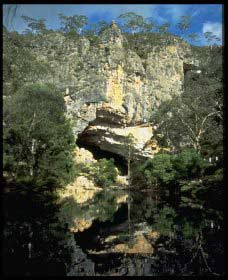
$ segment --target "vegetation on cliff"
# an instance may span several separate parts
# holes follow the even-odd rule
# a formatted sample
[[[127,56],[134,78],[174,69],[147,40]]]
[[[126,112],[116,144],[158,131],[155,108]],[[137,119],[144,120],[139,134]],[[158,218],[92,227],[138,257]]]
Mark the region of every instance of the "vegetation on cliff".
[[[223,79],[222,50],[218,50],[211,52],[211,56],[201,53],[207,63],[201,67],[200,73],[192,71],[187,72],[185,76],[184,91],[181,96],[162,103],[158,110],[156,112],[152,112],[151,119],[157,126],[156,134],[160,136],[161,145],[169,145],[180,151],[181,147],[188,146],[192,147],[207,158],[212,156],[217,157],[222,161],[223,155]]]

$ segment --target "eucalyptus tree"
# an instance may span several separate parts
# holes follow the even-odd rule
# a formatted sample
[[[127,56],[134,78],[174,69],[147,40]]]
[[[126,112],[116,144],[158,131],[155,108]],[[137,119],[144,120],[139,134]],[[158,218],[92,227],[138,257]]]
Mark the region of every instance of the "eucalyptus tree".
[[[49,182],[50,187],[53,185],[58,186],[62,185],[67,181],[71,179],[73,175],[73,164],[71,156],[74,146],[74,139],[69,122],[64,115],[65,111],[65,107],[63,97],[59,91],[52,85],[45,85],[35,84],[22,87],[14,96],[10,96],[4,99],[3,113],[4,123],[3,151],[4,169],[8,176],[17,180],[26,178],[35,182]]]
[[[36,19],[26,16],[22,15],[24,16],[21,16],[22,18],[27,24],[29,28],[29,31],[35,34],[42,34],[47,33],[48,30],[47,29],[45,23],[46,20],[44,19]]]
[[[165,34],[169,32],[168,31],[171,25],[171,24],[167,22],[157,27],[159,33]]]
[[[3,91],[4,95],[13,95],[23,86],[27,83],[32,83],[37,82],[37,80],[43,79],[47,74],[52,72],[50,65],[46,62],[40,62],[33,52],[28,47],[28,43],[31,43],[28,36],[24,36],[16,32],[10,32],[5,29],[3,31]]]
[[[150,18],[146,18],[144,21],[143,26],[143,31],[144,33],[148,33],[152,31],[153,31],[153,30],[156,26],[156,24],[153,18],[151,16]]]
[[[188,82],[185,86],[185,92],[182,96],[173,98],[172,100],[162,103],[157,112],[153,113],[153,117],[151,119],[158,125],[157,132],[163,135],[166,140],[166,144],[178,150],[185,146],[193,147],[198,153],[202,153],[203,146],[208,134],[212,136],[212,132],[216,132],[209,142],[211,147],[206,148],[211,150],[214,144],[221,142],[222,133],[221,129],[221,125],[223,118],[222,106],[218,106],[219,100],[222,98],[219,97],[222,85],[221,81],[214,80],[210,77],[196,77],[195,75],[194,79],[188,81]]]
[[[106,29],[107,27],[108,29],[109,23],[108,22],[104,20],[101,20],[97,22],[98,29],[98,33],[99,33]]]
[[[192,20],[192,16],[188,15],[183,15],[185,16],[181,16],[180,21],[177,25],[177,26],[180,30],[183,35],[184,33],[184,32],[190,28],[191,20]]]
[[[198,41],[199,37],[199,34],[195,33],[192,33],[188,35],[189,39],[193,42],[194,42]]]
[[[59,17],[61,24],[61,29],[64,33],[69,34],[81,34],[82,31],[84,26],[87,25],[88,21],[88,19],[87,17],[83,15],[78,15],[68,16],[61,14],[60,12]]]
[[[131,34],[133,34],[142,30],[140,29],[143,29],[144,23],[144,18],[142,16],[137,14],[133,12],[127,12],[129,13],[122,14],[117,18],[121,19],[123,22],[123,27],[125,31],[126,31],[130,30]]]
[[[222,40],[214,34],[212,33],[214,32],[208,32],[210,31],[204,33],[205,40],[206,39],[208,44],[218,42]]]
[[[134,140],[134,136],[130,133],[129,133],[125,140],[125,143],[124,143],[127,154],[126,153],[127,163],[127,169],[128,187],[128,219],[129,235],[130,237],[131,225],[131,191],[130,193],[131,185],[131,176],[132,178],[131,171],[131,163],[133,158]]]

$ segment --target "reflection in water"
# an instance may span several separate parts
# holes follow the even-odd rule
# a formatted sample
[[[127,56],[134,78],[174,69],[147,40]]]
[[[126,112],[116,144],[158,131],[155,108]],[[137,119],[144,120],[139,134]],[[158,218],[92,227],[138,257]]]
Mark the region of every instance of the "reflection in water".
[[[204,208],[203,202],[192,200],[188,197],[182,196],[178,205],[169,201],[167,195],[146,190],[142,191],[131,191],[131,230],[130,235],[128,231],[127,208],[125,204],[118,210],[111,220],[101,221],[97,220],[93,223],[92,227],[79,234],[75,235],[77,247],[83,257],[83,260],[78,261],[77,271],[73,270],[72,275],[134,275],[139,276],[172,275],[195,275],[199,274],[218,275],[224,273],[224,265],[222,261],[224,259],[223,242],[223,228],[221,212],[209,207]]]

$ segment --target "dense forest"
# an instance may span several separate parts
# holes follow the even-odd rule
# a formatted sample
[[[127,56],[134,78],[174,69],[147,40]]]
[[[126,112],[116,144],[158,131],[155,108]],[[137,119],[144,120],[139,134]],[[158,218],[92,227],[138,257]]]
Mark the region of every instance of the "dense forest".
[[[90,23],[84,15],[67,16],[60,13],[59,18],[61,25],[60,30],[49,30],[45,24],[45,19],[34,19],[26,16],[22,16],[28,27],[21,33],[10,31],[6,24],[3,28],[3,178],[4,188],[2,196],[4,218],[2,263],[4,275],[66,275],[71,269],[76,248],[75,237],[67,230],[72,211],[88,211],[75,205],[69,200],[64,208],[59,202],[58,193],[82,174],[92,177],[96,185],[107,189],[116,182],[118,173],[116,168],[118,159],[102,156],[89,166],[74,163],[74,152],[77,147],[72,121],[67,115],[64,92],[52,81],[46,82],[47,75],[55,75],[49,64],[39,60],[32,50],[34,42],[45,45],[45,38],[51,34],[62,34],[66,40],[78,41],[85,37],[92,47],[98,44],[100,35],[111,26],[109,22],[101,21]],[[204,34],[209,46],[201,47],[190,45],[193,54],[201,59],[200,75],[195,71],[187,71],[184,79],[183,94],[160,103],[156,110],[151,106],[149,122],[156,126],[154,135],[161,150],[148,160],[136,160],[134,156],[133,139],[129,136],[125,142],[125,148],[128,153],[124,161],[124,168],[127,172],[129,192],[128,211],[128,219],[131,223],[127,230],[128,235],[132,229],[133,220],[145,221],[161,234],[156,243],[165,245],[157,253],[153,262],[157,275],[222,275],[224,271],[224,240],[223,123],[223,47],[216,46],[219,40],[213,33],[208,32]],[[124,48],[136,53],[143,61],[152,45],[173,44],[187,40],[193,43],[197,41],[198,34],[188,32],[192,17],[181,16],[178,27],[183,34],[182,38],[169,32],[170,23],[159,25],[151,18],[144,18],[134,13],[119,15],[118,26],[125,39]],[[112,195],[96,196],[96,207],[104,210],[97,220],[105,224],[114,217],[115,207]],[[153,202],[139,190],[152,191]],[[129,215],[129,203],[132,209]]]

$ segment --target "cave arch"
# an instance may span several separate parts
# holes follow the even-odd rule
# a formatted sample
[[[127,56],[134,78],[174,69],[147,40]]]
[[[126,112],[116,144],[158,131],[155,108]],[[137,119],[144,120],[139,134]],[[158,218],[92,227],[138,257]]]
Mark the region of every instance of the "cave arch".
[[[94,158],[97,160],[104,158],[109,159],[113,158],[114,162],[114,163],[122,175],[127,175],[127,162],[125,158],[121,156],[111,152],[107,151],[105,151],[96,146],[91,144],[87,141],[85,136],[82,131],[82,133],[80,135],[79,133],[76,143],[79,148],[84,148],[92,153]]]

